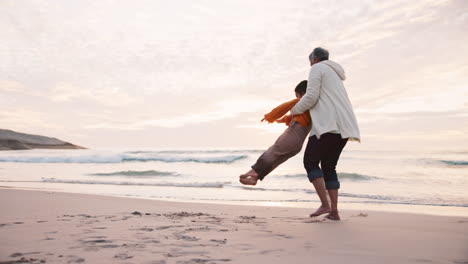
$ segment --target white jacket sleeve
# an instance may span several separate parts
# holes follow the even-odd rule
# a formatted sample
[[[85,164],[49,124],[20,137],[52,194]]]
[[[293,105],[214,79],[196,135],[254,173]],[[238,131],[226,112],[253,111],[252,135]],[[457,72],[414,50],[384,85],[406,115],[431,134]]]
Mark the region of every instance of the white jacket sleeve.
[[[300,100],[291,110],[291,115],[297,115],[301,114],[314,107],[318,100],[320,95],[321,83],[322,74],[319,65],[316,65],[316,67],[312,67],[309,74],[308,80],[307,89],[305,94]]]

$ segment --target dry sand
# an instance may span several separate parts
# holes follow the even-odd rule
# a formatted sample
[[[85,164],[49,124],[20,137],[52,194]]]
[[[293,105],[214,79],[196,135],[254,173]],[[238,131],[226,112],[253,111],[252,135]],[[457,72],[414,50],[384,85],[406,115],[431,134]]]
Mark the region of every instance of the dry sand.
[[[54,192],[0,189],[0,263],[178,263],[286,263],[290,264],[309,263],[468,263],[468,218],[394,213],[342,211],[342,221],[336,222],[319,218],[313,219],[306,217],[310,209],[272,207],[220,205],[215,204],[185,203]]]

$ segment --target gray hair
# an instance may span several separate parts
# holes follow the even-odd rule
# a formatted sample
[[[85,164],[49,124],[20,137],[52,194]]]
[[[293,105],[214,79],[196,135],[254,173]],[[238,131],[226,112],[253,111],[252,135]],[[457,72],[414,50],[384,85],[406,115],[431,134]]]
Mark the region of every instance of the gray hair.
[[[313,50],[313,52],[309,55],[309,59],[314,59],[312,58],[317,57],[319,61],[328,60],[329,58],[329,51],[323,48],[319,47],[318,47]]]

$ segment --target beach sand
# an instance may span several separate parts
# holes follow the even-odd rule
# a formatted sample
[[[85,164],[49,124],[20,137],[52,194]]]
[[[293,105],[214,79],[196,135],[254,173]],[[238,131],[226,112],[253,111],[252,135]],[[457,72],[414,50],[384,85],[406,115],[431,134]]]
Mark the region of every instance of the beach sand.
[[[79,194],[11,189],[3,188],[0,192],[0,263],[178,263],[287,263],[291,264],[308,263],[468,263],[468,218],[379,212],[342,211],[342,221],[337,222],[320,218],[311,219],[307,216],[313,209],[255,206],[244,206],[173,202]]]

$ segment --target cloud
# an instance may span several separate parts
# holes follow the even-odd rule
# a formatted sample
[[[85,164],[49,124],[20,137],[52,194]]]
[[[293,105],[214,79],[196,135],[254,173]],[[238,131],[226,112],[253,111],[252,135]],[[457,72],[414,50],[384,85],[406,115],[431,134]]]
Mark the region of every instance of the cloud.
[[[214,103],[210,110],[202,112],[190,112],[186,111],[187,113],[175,115],[169,115],[165,117],[161,117],[149,119],[123,121],[101,122],[88,125],[85,126],[86,129],[109,129],[132,130],[140,130],[151,127],[172,128],[183,127],[187,125],[215,122],[220,120],[231,119],[235,118],[244,113],[255,113],[259,111],[264,111],[273,107],[278,103],[271,100],[267,100],[259,98],[239,98],[235,99],[229,99]]]
[[[68,82],[59,82],[53,87],[52,87],[44,97],[47,97],[54,102],[69,102],[73,100],[90,100],[103,105],[104,106],[119,106],[128,105],[136,102],[137,100],[124,91],[119,90],[110,88],[104,89],[93,89],[80,87]]]
[[[117,2],[84,0],[75,2],[65,1],[55,4],[48,0],[29,0],[26,5],[23,1],[7,1],[0,11],[0,38],[7,41],[0,42],[0,77],[9,79],[0,82],[2,117],[8,116],[10,111],[24,115],[10,115],[3,124],[13,127],[43,127],[54,123],[59,124],[54,131],[67,127],[66,133],[74,132],[90,138],[98,134],[97,129],[120,130],[127,135],[166,128],[182,128],[199,124],[232,126],[260,141],[266,138],[265,133],[279,133],[285,126],[261,124],[258,117],[292,96],[293,86],[308,75],[307,55],[315,45],[330,48],[333,59],[343,64],[348,74],[346,85],[359,120],[377,127],[390,120],[394,126],[402,128],[406,121],[418,122],[419,117],[409,113],[448,112],[466,113],[468,101],[466,94],[468,48],[460,44],[468,41],[466,33],[467,18],[465,2],[438,0],[416,1],[397,0],[393,1],[359,0],[326,3],[318,0],[288,1],[167,1]],[[427,120],[434,128],[439,124]],[[130,137],[121,140],[132,142]]]
[[[25,87],[21,82],[20,82],[12,80],[0,80],[0,91],[3,92],[16,92],[26,88]]]
[[[22,132],[26,131],[45,130],[53,130],[60,129],[60,125],[49,121],[48,114],[43,112],[30,110],[22,107],[3,107],[0,111],[0,117],[2,128],[7,129],[7,128],[12,129],[20,130]],[[23,121],[27,120],[27,122]]]

